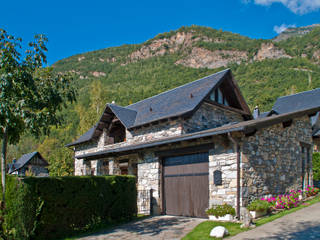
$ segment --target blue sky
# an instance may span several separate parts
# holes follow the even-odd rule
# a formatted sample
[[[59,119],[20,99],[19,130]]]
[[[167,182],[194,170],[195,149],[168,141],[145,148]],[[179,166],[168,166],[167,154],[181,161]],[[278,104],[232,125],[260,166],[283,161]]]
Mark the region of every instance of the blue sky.
[[[37,1],[31,0],[27,1],[23,0],[19,1],[11,0],[1,2],[1,10],[0,27],[16,36],[22,37],[24,41],[31,41],[35,33],[44,33],[49,39],[48,47],[49,51],[47,55],[49,64],[52,64],[58,60],[76,54],[108,47],[134,43],[141,43],[153,37],[159,33],[177,29],[182,26],[188,26],[194,24],[230,31],[254,38],[272,38],[277,34],[275,30],[283,29],[287,26],[304,26],[320,22],[320,0],[212,0],[176,1],[172,0],[152,1],[131,1],[117,0],[111,1],[107,0],[103,1],[91,0],[81,1],[67,0],[63,1],[57,0]]]

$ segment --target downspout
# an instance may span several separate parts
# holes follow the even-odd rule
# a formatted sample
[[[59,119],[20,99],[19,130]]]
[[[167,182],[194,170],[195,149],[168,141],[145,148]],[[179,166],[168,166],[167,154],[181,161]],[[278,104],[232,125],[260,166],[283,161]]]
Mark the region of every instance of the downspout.
[[[228,134],[228,139],[233,143],[237,153],[237,163],[236,161],[237,167],[237,183],[236,200],[236,211],[237,219],[240,220],[240,146],[235,139],[231,136],[230,131]]]

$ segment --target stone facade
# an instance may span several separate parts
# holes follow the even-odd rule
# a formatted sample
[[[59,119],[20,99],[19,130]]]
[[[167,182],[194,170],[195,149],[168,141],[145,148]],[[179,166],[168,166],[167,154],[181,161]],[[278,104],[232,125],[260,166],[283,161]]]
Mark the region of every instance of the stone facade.
[[[237,175],[237,154],[234,150],[230,142],[230,145],[224,146],[216,144],[214,149],[209,151],[209,207],[210,206],[226,203],[236,207]],[[214,177],[215,171],[221,172],[222,176],[222,183],[218,185],[214,183]]]
[[[126,141],[109,145],[106,144],[106,130],[104,129],[99,139],[95,142],[90,142],[75,146],[75,175],[85,175],[92,174],[85,169],[91,169],[90,163],[86,163],[82,160],[76,157],[85,154],[92,153],[104,150],[117,148],[139,143],[147,142],[163,138],[177,136],[184,134],[203,130],[220,126],[227,123],[244,121],[241,114],[227,109],[204,102],[194,114],[191,118],[186,119],[180,118],[173,120],[131,130],[126,129]]]
[[[302,159],[305,159],[302,152],[302,145],[309,146],[309,154],[312,154],[312,148],[311,125],[308,116],[294,119],[290,126],[284,127],[281,123],[258,130],[253,136],[243,137],[242,142],[241,172],[242,178],[242,195],[243,205],[245,205],[253,199],[269,195],[281,194],[287,192],[292,189],[301,189],[302,185],[301,181],[302,169],[301,171]],[[305,164],[306,170],[306,174],[311,171],[312,165],[311,161]],[[313,178],[310,175],[309,179]]]
[[[200,108],[193,114],[191,118],[188,119],[183,122],[183,132],[188,133],[195,132],[207,129],[219,127],[226,124],[233,122],[240,122],[244,120],[240,113],[236,113],[236,112],[219,107],[209,103],[204,102]]]
[[[161,123],[146,127],[143,127],[136,129],[131,130],[127,137],[128,144],[130,144],[140,142],[146,142],[166,137],[170,137],[180,135],[183,133],[181,119],[177,119],[169,122],[169,121],[162,123]]]
[[[152,193],[151,199],[153,208],[151,212],[156,215],[161,213],[160,204],[160,163],[158,157],[155,156],[153,152],[146,152],[141,160],[139,159],[137,167],[137,187],[138,193],[144,190],[147,194],[152,189],[151,193]],[[142,212],[146,209],[145,203],[143,198],[138,198],[137,202],[139,211]]]

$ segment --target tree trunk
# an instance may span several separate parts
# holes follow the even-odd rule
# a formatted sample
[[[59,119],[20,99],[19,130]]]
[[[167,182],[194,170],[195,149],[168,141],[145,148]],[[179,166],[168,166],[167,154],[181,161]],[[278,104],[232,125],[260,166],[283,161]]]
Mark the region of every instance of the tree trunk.
[[[7,128],[5,128],[3,134],[2,144],[1,161],[1,169],[2,187],[2,197],[3,205],[5,202],[5,188],[6,184],[5,183],[6,167],[6,163],[7,145],[8,135]]]

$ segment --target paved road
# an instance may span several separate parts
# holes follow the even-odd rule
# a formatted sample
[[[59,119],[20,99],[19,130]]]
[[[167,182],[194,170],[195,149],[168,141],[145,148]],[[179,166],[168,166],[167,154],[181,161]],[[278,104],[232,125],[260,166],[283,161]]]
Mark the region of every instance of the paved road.
[[[307,240],[312,239],[320,239],[320,203],[316,203],[306,208],[304,208],[296,212],[286,215],[283,217],[268,223],[249,231],[241,233],[231,238],[228,238],[228,240],[252,240],[250,239],[259,240],[291,239]]]
[[[138,240],[160,240],[165,239],[167,240],[180,239],[184,236],[196,226],[203,221],[207,219],[191,218],[168,216],[157,216],[155,217],[151,217],[144,220],[126,224],[114,229],[108,231],[97,233],[96,234],[81,238],[78,240],[99,240],[110,239],[114,240],[118,239],[125,240],[129,239]]]

